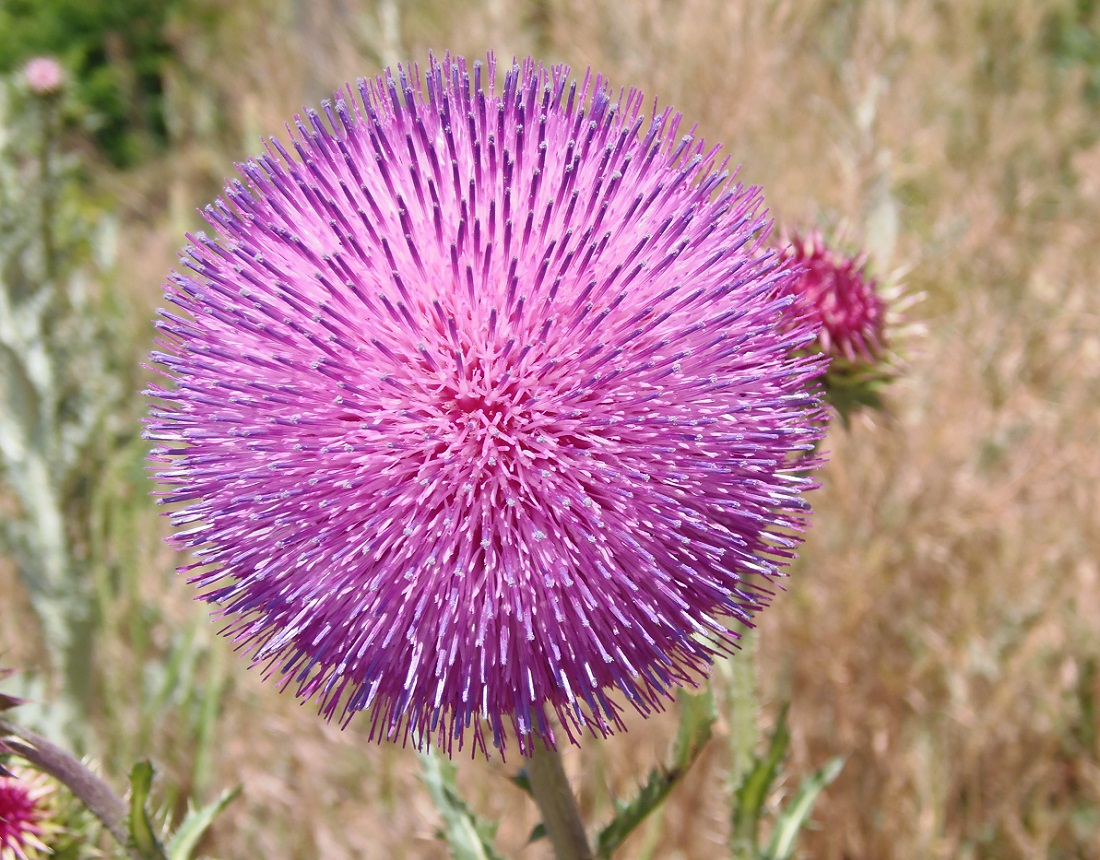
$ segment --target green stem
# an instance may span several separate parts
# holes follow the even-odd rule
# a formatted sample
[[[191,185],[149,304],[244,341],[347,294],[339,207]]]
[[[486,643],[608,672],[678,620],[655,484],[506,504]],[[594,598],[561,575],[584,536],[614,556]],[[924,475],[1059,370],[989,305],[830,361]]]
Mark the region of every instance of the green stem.
[[[730,748],[732,759],[729,777],[736,804],[738,792],[754,767],[758,732],[757,723],[759,709],[756,686],[756,634],[747,628],[741,633],[741,652],[728,661],[730,688],[729,700]],[[755,813],[743,818],[748,823],[749,832],[739,832],[740,828],[736,827],[730,842],[732,860],[756,860],[757,855],[755,833],[757,819]]]
[[[731,686],[730,703],[731,750],[733,759],[730,776],[731,784],[738,787],[752,766],[755,757],[758,731],[757,724],[759,709],[756,690],[756,637],[752,631],[746,630],[741,637],[741,652],[729,660]]]
[[[527,760],[526,769],[533,794],[542,816],[543,823],[554,850],[557,860],[592,860],[593,856],[576,800],[568,781],[559,753],[550,749],[539,740],[534,740],[532,756]]]
[[[53,98],[48,95],[38,100],[38,116],[40,120],[38,161],[40,193],[39,228],[46,285],[55,290],[59,287],[55,282],[57,265],[54,235],[54,196],[56,192],[53,174],[52,155],[55,131],[55,115]]]

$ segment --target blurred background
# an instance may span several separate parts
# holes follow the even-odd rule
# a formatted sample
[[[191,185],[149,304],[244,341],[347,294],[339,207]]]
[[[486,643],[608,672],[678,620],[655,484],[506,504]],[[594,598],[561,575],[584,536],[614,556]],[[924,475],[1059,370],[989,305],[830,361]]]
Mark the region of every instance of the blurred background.
[[[0,0],[0,75],[7,77],[0,130],[0,278],[6,290],[0,312],[0,538],[0,664],[22,670],[14,689],[34,699],[18,716],[77,749],[120,789],[134,759],[148,755],[158,767],[157,793],[170,815],[241,782],[245,788],[203,843],[203,853],[223,858],[445,858],[413,751],[368,745],[363,719],[341,732],[246,670],[179,577],[149,494],[140,427],[154,312],[179,249],[227,178],[298,110],[389,64],[436,54],[524,56],[596,70],[679,109],[709,142],[721,142],[747,182],[761,184],[778,224],[820,228],[868,251],[874,276],[925,298],[905,315],[925,332],[897,344],[909,364],[886,394],[887,408],[832,428],[809,540],[785,590],[764,617],[757,653],[764,730],[788,698],[793,738],[788,785],[840,754],[847,764],[819,801],[800,853],[811,858],[1100,858],[1100,123],[1100,3],[1095,0],[58,0]],[[714,742],[665,807],[624,845],[623,858],[723,857],[730,826],[728,722],[720,717]],[[677,722],[671,715],[631,722],[630,734],[565,754],[588,820],[598,821],[664,754]],[[497,842],[506,856],[549,857],[545,842],[524,848],[536,810],[505,778],[517,764],[461,762],[458,778],[472,807],[501,824]],[[65,79],[55,87],[33,79],[25,63],[41,55],[58,59]]]

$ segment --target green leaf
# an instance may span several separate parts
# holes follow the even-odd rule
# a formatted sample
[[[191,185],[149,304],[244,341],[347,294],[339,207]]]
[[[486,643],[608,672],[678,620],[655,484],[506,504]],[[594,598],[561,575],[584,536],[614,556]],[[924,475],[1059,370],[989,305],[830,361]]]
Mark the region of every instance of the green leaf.
[[[610,823],[601,830],[597,838],[596,853],[597,858],[608,858],[637,826],[664,801],[673,788],[686,774],[705,746],[711,735],[711,729],[716,718],[713,699],[709,687],[699,694],[679,693],[681,709],[680,722],[672,753],[672,762],[668,766],[651,769],[645,784],[629,802],[615,801],[616,813]]]
[[[154,771],[152,765],[147,761],[139,761],[133,765],[130,776],[131,791],[130,796],[130,806],[128,822],[131,847],[145,860],[167,860],[163,847],[156,838],[147,807],[147,802],[152,783]]]
[[[183,821],[168,842],[167,849],[168,860],[190,860],[197,845],[214,820],[241,792],[243,786],[239,785],[233,789],[223,792],[216,801],[202,808],[189,810]]]
[[[423,771],[423,777],[433,801],[443,820],[443,836],[450,848],[455,860],[504,860],[494,849],[493,840],[497,825],[480,820],[460,796],[455,779],[457,767],[440,754],[423,753],[420,755]]]
[[[677,767],[687,767],[694,761],[711,737],[711,729],[716,719],[715,703],[709,685],[701,693],[693,694],[681,690],[678,696],[680,707],[680,720],[673,748],[673,761]]]
[[[731,839],[735,857],[756,857],[759,825],[768,795],[790,743],[790,735],[787,720],[789,706],[785,704],[780,711],[775,728],[770,737],[768,749],[764,756],[756,756],[751,768],[735,791],[735,804],[732,814],[732,833]]]
[[[596,847],[597,858],[608,858],[613,851],[619,847],[626,838],[666,797],[683,775],[683,771],[678,768],[667,770],[663,768],[655,768],[650,771],[646,782],[633,799],[625,803],[616,800],[616,813],[611,822],[599,832]]]
[[[843,757],[836,757],[805,779],[790,804],[780,815],[775,827],[770,845],[765,856],[766,860],[789,860],[793,853],[798,834],[809,819],[813,805],[821,791],[831,783],[839,775],[844,763]]]
[[[512,783],[533,798],[534,796],[528,773],[525,769],[521,769],[517,774],[509,778]]]

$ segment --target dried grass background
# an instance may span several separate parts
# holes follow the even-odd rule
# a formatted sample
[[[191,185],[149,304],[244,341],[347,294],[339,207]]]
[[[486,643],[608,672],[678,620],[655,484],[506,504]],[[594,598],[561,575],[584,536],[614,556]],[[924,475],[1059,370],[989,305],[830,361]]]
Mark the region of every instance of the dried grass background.
[[[442,53],[525,55],[595,70],[675,106],[709,141],[722,142],[783,224],[835,227],[871,249],[878,274],[926,297],[909,315],[926,333],[909,341],[907,374],[889,391],[889,413],[859,416],[849,430],[833,428],[809,541],[787,587],[764,617],[757,656],[767,729],[780,699],[790,697],[793,740],[787,787],[835,755],[848,757],[843,773],[821,798],[801,856],[826,860],[916,858],[1100,858],[1100,286],[1100,115],[1084,94],[1082,69],[1057,67],[1043,43],[1046,23],[1075,4],[1029,0],[425,0],[207,0],[205,19],[177,19],[170,33],[178,58],[170,83],[172,151],[149,168],[104,181],[120,202],[119,291],[131,309],[136,361],[151,339],[150,320],[183,235],[232,169],[296,111],[387,62]],[[243,669],[171,572],[175,560],[157,542],[163,530],[134,484],[129,552],[142,573],[105,627],[99,660],[119,681],[100,718],[127,732],[126,697],[147,671],[134,662],[127,612],[156,611],[152,652],[186,633],[204,643],[194,683],[228,683],[199,786],[205,799],[240,780],[246,788],[203,847],[220,858],[445,858],[412,751],[367,745],[361,720],[342,733]],[[629,840],[620,856],[706,859],[723,856],[729,823],[724,721],[710,750],[660,813]],[[566,754],[590,821],[606,817],[613,793],[625,794],[664,753],[676,725],[670,715],[632,723],[629,735]],[[524,848],[535,810],[504,778],[518,765],[462,762],[459,779],[479,812],[502,821],[499,846],[509,857],[548,858],[545,842]],[[186,716],[169,708],[140,731],[166,782],[194,780],[194,750],[180,740]],[[25,612],[0,627],[9,665],[37,660]]]

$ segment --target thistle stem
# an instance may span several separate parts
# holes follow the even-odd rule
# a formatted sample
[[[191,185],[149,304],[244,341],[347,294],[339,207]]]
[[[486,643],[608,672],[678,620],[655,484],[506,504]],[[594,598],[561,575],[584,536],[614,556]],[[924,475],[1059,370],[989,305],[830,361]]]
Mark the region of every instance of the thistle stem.
[[[731,676],[731,712],[729,716],[731,727],[731,744],[733,756],[730,778],[735,787],[740,784],[751,768],[755,756],[758,737],[757,722],[759,711],[756,686],[756,636],[754,631],[746,630],[741,639],[741,652],[728,662]]]
[[[75,756],[34,733],[4,719],[0,719],[0,734],[12,736],[6,743],[12,751],[39,769],[49,774],[62,783],[94,814],[133,860],[142,860],[142,855],[131,846],[126,825],[127,808],[125,803],[106,783],[93,773]]]
[[[730,704],[729,717],[732,760],[729,774],[730,784],[736,795],[753,769],[758,737],[757,722],[759,714],[756,681],[757,632],[746,629],[741,638],[741,652],[728,662],[730,682]],[[735,810],[733,831],[730,838],[731,857],[735,860],[752,860],[759,855],[757,837],[760,807]]]
[[[593,856],[576,800],[569,783],[559,753],[545,746],[540,739],[532,742],[532,756],[527,760],[526,769],[534,797],[542,816],[543,823],[554,850],[556,860],[592,860]]]
[[[54,107],[51,98],[38,98],[38,116],[40,120],[40,136],[38,157],[40,205],[39,212],[39,230],[42,247],[43,269],[47,285],[54,290],[58,289],[55,279],[57,267],[54,236],[54,208],[56,189],[53,175],[52,156],[54,137]]]

